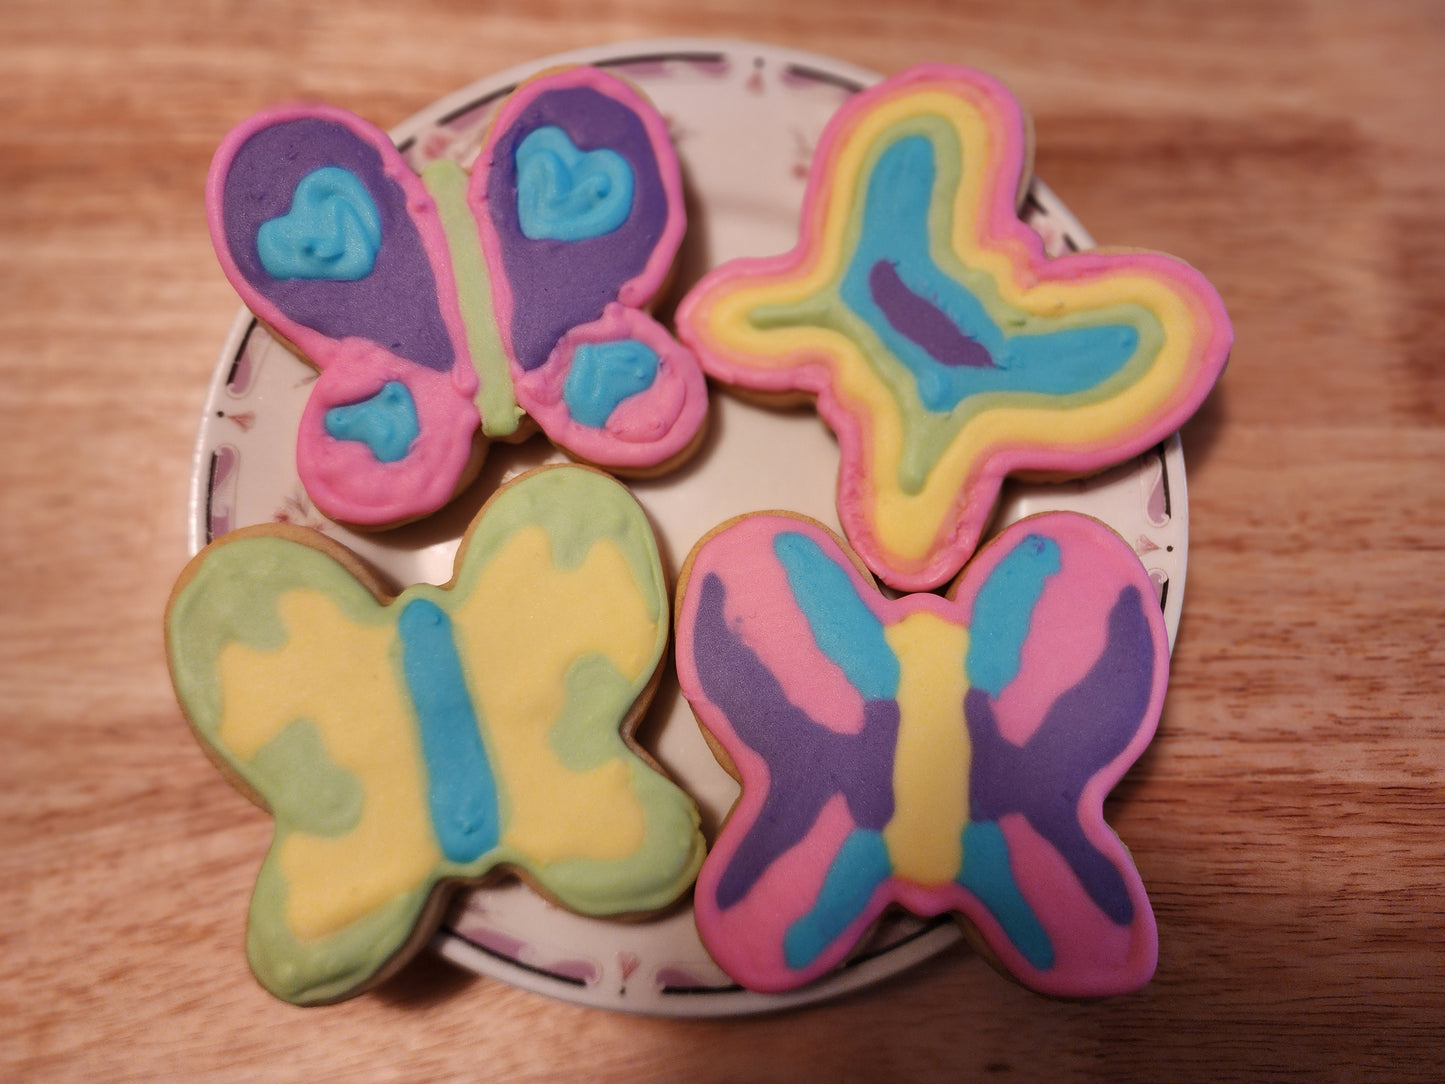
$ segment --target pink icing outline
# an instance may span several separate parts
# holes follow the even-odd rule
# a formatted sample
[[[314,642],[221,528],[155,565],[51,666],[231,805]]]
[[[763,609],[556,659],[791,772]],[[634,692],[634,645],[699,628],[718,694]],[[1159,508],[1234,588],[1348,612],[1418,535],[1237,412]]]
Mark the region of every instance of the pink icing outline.
[[[317,508],[337,521],[367,526],[381,526],[422,516],[437,510],[451,498],[472,455],[478,421],[472,399],[478,386],[460,313],[447,242],[434,200],[382,130],[346,110],[319,104],[294,104],[263,110],[244,121],[225,136],[213,159],[206,186],[207,217],[213,243],[224,274],[253,313],[306,357],[322,373],[304,411],[298,441],[297,472]],[[252,287],[237,266],[226,240],[223,211],[225,182],[237,152],[258,132],[284,122],[314,118],[340,124],[379,152],[385,176],[403,189],[410,218],[418,231],[436,287],[436,303],[457,360],[446,375],[396,357],[377,344],[353,337],[335,340],[291,319],[280,307]],[[446,448],[429,447],[421,457],[414,450],[399,464],[380,463],[362,446],[347,450],[325,446],[347,444],[327,438],[319,419],[327,408],[365,398],[381,386],[375,375],[383,369],[409,388],[417,405],[427,445],[447,443]],[[428,432],[427,423],[434,420],[443,425],[439,433]],[[467,408],[470,404],[471,428],[463,424]],[[354,473],[339,479],[333,476],[337,470]],[[426,462],[410,467],[413,457]]]
[[[616,303],[608,304],[599,320],[573,329],[562,337],[544,365],[528,373],[513,365],[516,400],[558,446],[587,462],[620,469],[647,469],[663,463],[687,449],[705,420],[708,405],[706,382],[695,356],[645,312]],[[602,343],[626,338],[637,339],[652,348],[659,357],[658,373],[652,387],[621,402],[601,430],[573,420],[562,395],[573,353],[583,343]]]
[[[841,523],[851,544],[882,580],[903,591],[928,590],[944,582],[962,567],[988,525],[1004,476],[1021,470],[1085,475],[1142,453],[1179,428],[1196,411],[1224,369],[1232,339],[1231,326],[1218,293],[1196,270],[1175,258],[1153,252],[1084,252],[1049,258],[1039,235],[1019,219],[1017,209],[1028,156],[1027,122],[1019,104],[1001,83],[980,71],[938,64],[923,64],[851,97],[831,119],[819,141],[805,192],[798,245],[780,256],[736,259],[710,272],[689,292],[677,309],[678,335],[696,351],[707,374],[725,382],[772,393],[801,391],[815,398],[819,414],[839,439],[840,459],[837,503]],[[882,551],[867,516],[869,477],[865,456],[866,411],[854,416],[834,392],[826,362],[804,352],[784,359],[785,369],[755,370],[738,363],[710,341],[698,312],[710,306],[710,295],[737,282],[775,283],[814,270],[838,158],[872,108],[924,89],[942,91],[965,99],[982,113],[990,130],[994,167],[985,183],[982,220],[976,225],[980,245],[1008,255],[1016,282],[1026,289],[1043,283],[1084,281],[1118,272],[1145,274],[1164,281],[1187,303],[1196,328],[1202,330],[1169,403],[1145,424],[1130,426],[1114,438],[1068,449],[1002,443],[985,454],[966,479],[929,557],[909,565],[895,564]]]
[[[324,369],[305,405],[297,434],[297,466],[307,490],[318,509],[331,518],[360,525],[387,525],[442,507],[451,499],[472,455],[481,418],[472,397],[460,395],[450,377],[398,357],[370,341],[354,339],[345,364]],[[334,439],[325,430],[324,416],[330,408],[356,403],[374,396],[388,381],[400,381],[410,390],[417,412],[421,431],[403,459],[389,463],[377,461],[369,447],[356,441]]]
[[[663,118],[629,83],[593,67],[573,67],[545,73],[524,83],[505,99],[488,129],[469,180],[467,198],[477,222],[485,260],[492,273],[492,301],[498,328],[516,383],[524,375],[516,359],[511,333],[515,304],[511,286],[503,272],[500,241],[487,210],[485,186],[497,140],[515,123],[519,115],[541,94],[562,88],[587,87],[614,99],[636,114],[646,130],[656,161],[668,205],[667,221],[643,270],[619,288],[618,301],[629,308],[642,309],[665,284],[686,226],[680,166]]]
[[[751,988],[773,992],[791,989],[816,979],[846,957],[879,914],[894,901],[923,917],[953,911],[968,919],[1005,968],[1027,986],[1060,997],[1104,996],[1137,990],[1152,976],[1157,960],[1157,927],[1142,881],[1126,848],[1103,819],[1103,800],[1152,740],[1167,686],[1168,646],[1162,615],[1149,607],[1155,662],[1153,688],[1143,724],[1123,752],[1089,780],[1080,797],[1083,832],[1120,870],[1136,914],[1128,927],[1117,927],[1094,906],[1061,856],[1016,813],[1000,820],[1020,889],[1050,936],[1056,956],[1054,968],[1041,972],[1024,959],[976,897],[957,885],[925,886],[890,878],[877,888],[864,912],[808,967],[794,971],[783,962],[781,945],[786,929],[816,898],[828,865],[853,822],[839,796],[832,798],[804,838],[772,865],[745,898],[724,913],[715,903],[718,882],[761,810],[771,774],[765,761],[741,741],[723,713],[704,695],[693,659],[700,578],[716,571],[728,584],[777,583],[771,540],[779,531],[800,531],[812,537],[861,585],[871,610],[890,622],[922,609],[958,620],[969,617],[981,583],[1018,541],[1030,534],[1048,535],[1060,544],[1062,572],[1049,583],[1035,616],[1041,635],[1029,634],[1017,683],[1036,678],[1065,646],[1094,658],[1103,641],[1097,632],[1075,637],[1069,630],[1098,624],[1100,599],[1133,585],[1146,600],[1154,597],[1148,575],[1124,542],[1097,521],[1071,513],[1047,513],[1014,524],[982,550],[957,582],[954,602],[926,594],[886,600],[854,569],[826,528],[800,516],[765,513],[747,517],[707,538],[693,555],[689,582],[678,607],[676,659],[681,686],[701,724],[730,756],[741,779],[741,792],[699,874],[694,906],[699,932],[710,954],[733,979]],[[755,648],[776,673],[781,660],[795,665],[803,655],[780,637]],[[1076,595],[1056,581],[1067,578],[1080,589]]]

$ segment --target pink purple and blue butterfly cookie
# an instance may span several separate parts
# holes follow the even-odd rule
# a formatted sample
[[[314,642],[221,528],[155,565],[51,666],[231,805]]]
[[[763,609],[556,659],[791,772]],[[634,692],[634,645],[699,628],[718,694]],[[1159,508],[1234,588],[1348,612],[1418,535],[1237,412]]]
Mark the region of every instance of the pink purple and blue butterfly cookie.
[[[1198,408],[1225,366],[1233,334],[1218,295],[1196,271],[1174,258],[1144,251],[1082,252],[1051,259],[1016,212],[1029,180],[1028,125],[1016,100],[991,77],[967,69],[930,65],[915,68],[852,97],[828,124],[813,160],[797,247],[779,257],[732,260],[703,278],[678,307],[677,328],[712,378],[766,398],[811,398],[840,445],[837,509],[848,541],[877,575],[899,590],[929,590],[953,578],[982,537],[1006,475],[1082,476],[1129,459],[1173,433]]]
[[[181,575],[165,617],[168,652],[176,693],[203,747],[230,779],[275,816],[274,837],[257,879],[249,911],[247,950],[254,974],[277,997],[303,1004],[330,1002],[355,994],[398,969],[435,928],[449,884],[513,871],[559,905],[590,916],[636,915],[666,908],[690,887],[704,853],[695,805],[631,740],[632,728],[652,695],[669,640],[669,598],[652,529],[625,487],[591,468],[560,466],[538,470],[503,488],[486,504],[463,541],[451,585],[413,585],[393,598],[351,553],[320,534],[278,524],[235,531],[203,550]]]
[[[336,520],[368,529],[391,526],[430,514],[451,499],[478,470],[488,441],[522,439],[536,426],[571,456],[619,473],[651,474],[678,464],[697,444],[706,417],[706,384],[695,357],[646,312],[667,279],[686,224],[679,166],[662,117],[628,84],[594,68],[564,68],[525,82],[502,103],[469,176],[451,160],[437,160],[414,174],[384,132],[350,113],[321,105],[278,108],[251,117],[228,135],[215,155],[206,192],[212,239],[226,275],[257,318],[319,371],[300,423],[296,460],[300,479],[319,511]]]
[[[707,950],[736,982],[759,991],[786,991],[816,979],[843,961],[885,909],[896,905],[923,916],[954,912],[991,961],[1028,987],[1059,997],[1095,997],[1136,990],[1151,978],[1157,958],[1156,926],[1143,884],[1124,846],[1104,821],[1102,801],[1151,740],[1164,699],[1168,666],[1166,630],[1149,577],[1126,544],[1096,520],[1067,512],[1036,516],[1010,526],[976,555],[947,598],[929,592],[888,599],[822,524],[787,513],[760,513],[727,522],[692,552],[678,596],[675,652],[682,692],[742,791],[699,873],[693,901],[698,931]]]

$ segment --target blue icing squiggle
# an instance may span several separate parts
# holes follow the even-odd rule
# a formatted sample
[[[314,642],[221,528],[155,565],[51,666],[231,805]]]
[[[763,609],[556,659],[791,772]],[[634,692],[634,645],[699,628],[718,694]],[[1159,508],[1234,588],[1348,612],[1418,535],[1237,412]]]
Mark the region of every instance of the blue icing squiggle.
[[[397,381],[389,381],[371,398],[355,403],[330,408],[324,415],[324,430],[335,439],[365,443],[378,461],[385,463],[395,462],[405,458],[420,431],[419,417],[413,398],[405,385]]]
[[[402,664],[407,690],[416,713],[428,783],[428,800],[434,829],[444,857],[455,863],[471,863],[497,845],[500,834],[497,786],[481,736],[448,615],[430,600],[416,599],[407,604],[398,619]]]
[[[576,146],[566,132],[555,126],[543,126],[529,133],[516,148],[515,157],[519,224],[524,235],[531,240],[581,241],[602,236],[620,228],[631,212],[634,195],[634,170],[622,155],[606,146],[585,153]]]
[[[783,567],[799,609],[803,612],[818,647],[843,670],[846,677],[866,700],[886,700],[896,697],[900,676],[900,662],[885,638],[883,624],[858,594],[847,572],[824,554],[816,542],[801,533],[789,532],[777,534],[772,548]]]
[[[969,683],[996,698],[1015,677],[1021,664],[1022,650],[1030,628],[1034,609],[1043,591],[1046,578],[1060,571],[1060,549],[1055,539],[1030,534],[1014,547],[995,568],[980,589],[974,601],[971,623],[971,636],[965,666]]]
[[[1101,384],[1125,366],[1139,347],[1139,332],[1130,324],[1062,328],[1054,331],[1008,333],[998,325],[973,293],[937,266],[929,249],[929,224],[936,174],[933,143],[924,135],[908,135],[891,145],[879,158],[869,178],[860,234],[838,294],[914,376],[920,403],[931,412],[947,413],[969,395],[999,391],[1020,391],[1056,395],[1080,394]],[[954,356],[962,343],[982,348],[978,361],[960,361],[958,357],[934,353],[948,348]],[[951,322],[957,333],[941,335],[943,324]],[[909,314],[910,322],[898,327],[900,315]]]
[[[598,343],[584,343],[575,350],[563,391],[565,404],[574,420],[593,428],[602,428],[613,412],[625,399],[648,390],[655,383],[660,361],[658,353],[646,344],[634,339],[621,339]]]
[[[381,218],[375,203],[361,179],[352,171],[336,166],[325,166],[305,175],[297,185],[289,212],[262,224],[256,236],[258,256],[267,273],[278,279],[310,279],[356,281],[371,274],[382,242]]]

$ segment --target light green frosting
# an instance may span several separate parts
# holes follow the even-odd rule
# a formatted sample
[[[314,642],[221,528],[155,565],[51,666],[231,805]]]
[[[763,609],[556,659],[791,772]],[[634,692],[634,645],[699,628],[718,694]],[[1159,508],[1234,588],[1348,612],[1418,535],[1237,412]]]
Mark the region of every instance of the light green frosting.
[[[508,359],[500,338],[492,302],[490,274],[479,242],[478,225],[466,202],[467,174],[451,159],[436,159],[424,167],[420,175],[423,184],[436,201],[439,217],[451,254],[459,305],[472,358],[480,379],[476,400],[482,419],[482,432],[489,437],[507,437],[516,431],[523,415],[515,397]]]

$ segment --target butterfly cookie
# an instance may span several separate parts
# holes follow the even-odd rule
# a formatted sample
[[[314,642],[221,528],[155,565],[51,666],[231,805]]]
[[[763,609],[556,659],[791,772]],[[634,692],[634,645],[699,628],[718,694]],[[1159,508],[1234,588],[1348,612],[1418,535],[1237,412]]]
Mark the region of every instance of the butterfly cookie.
[[[195,557],[178,581],[166,617],[167,648],[177,695],[203,747],[237,786],[275,815],[275,833],[252,896],[246,945],[253,970],[268,991],[303,1005],[347,998],[397,969],[430,934],[446,897],[441,886],[510,869],[566,908],[590,915],[646,914],[671,904],[692,882],[704,852],[696,807],[630,740],[631,728],[652,696],[668,639],[668,596],[651,527],[625,487],[593,469],[564,466],[539,470],[504,488],[486,504],[463,541],[450,586],[414,585],[392,598],[349,552],[321,535],[282,525],[251,528],[227,535]]]
[[[1097,521],[1067,512],[1033,517],[1008,528],[977,555],[947,598],[927,593],[887,599],[820,523],[787,513],[762,513],[729,521],[692,551],[678,595],[675,652],[681,687],[720,758],[739,780],[742,792],[699,873],[694,902],[698,930],[709,952],[735,981],[759,991],[787,991],[817,978],[843,961],[886,907],[897,905],[924,917],[954,911],[999,966],[1030,988],[1061,997],[1099,996],[1135,990],[1151,977],[1157,957],[1156,927],[1145,890],[1124,846],[1103,820],[1102,802],[1155,732],[1169,669],[1166,631],[1149,577],[1125,543]]]
[[[317,508],[335,520],[362,527],[386,527],[424,516],[444,505],[477,471],[489,439],[520,440],[536,426],[577,459],[621,473],[653,473],[679,462],[697,443],[706,415],[706,384],[694,356],[645,311],[664,286],[685,227],[680,169],[663,120],[632,86],[594,68],[564,68],[525,82],[502,103],[469,175],[447,158],[414,173],[382,131],[350,113],[323,105],[269,109],[229,133],[212,163],[206,198],[213,242],[226,276],[258,318],[320,371],[302,416],[297,444],[298,474]]]
[[[782,256],[731,261],[704,277],[678,307],[678,330],[713,378],[769,398],[811,398],[839,441],[838,512],[848,541],[875,573],[898,590],[930,590],[955,576],[982,537],[1004,477],[1015,472],[1052,477],[1087,475],[1140,454],[1176,430],[1196,410],[1224,367],[1232,335],[1221,301],[1205,279],[1179,260],[1148,252],[1086,252],[1050,259],[1016,212],[1028,182],[1027,124],[1016,101],[991,77],[966,69],[925,64],[857,95],[828,123],[812,165],[798,246]]]

